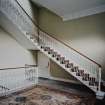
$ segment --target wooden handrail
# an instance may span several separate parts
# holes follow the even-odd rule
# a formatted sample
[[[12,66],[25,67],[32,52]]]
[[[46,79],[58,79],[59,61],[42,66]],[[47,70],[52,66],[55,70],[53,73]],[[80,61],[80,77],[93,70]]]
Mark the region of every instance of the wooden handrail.
[[[40,30],[45,33],[49,36],[53,38],[66,46],[72,50],[76,52],[82,56],[89,60],[100,67],[101,68],[103,67],[98,63],[85,55],[82,53],[73,48],[62,41],[58,39],[52,35],[51,35],[42,29],[40,27],[29,15],[24,9],[21,5],[17,0],[15,0],[17,3],[26,14],[35,26]],[[39,35],[38,34],[38,36],[39,36]]]
[[[89,60],[97,65],[102,68],[102,66],[98,63],[85,55],[82,53],[73,48],[62,41],[51,35],[50,34],[43,30],[39,27],[40,30],[45,33],[49,36],[53,38],[58,41],[72,50],[76,52],[82,56]]]
[[[6,68],[0,68],[0,70],[9,70],[18,69],[27,68],[31,67],[29,68],[33,67],[37,67],[37,65],[28,65],[28,67],[24,66],[20,67],[16,67]]]

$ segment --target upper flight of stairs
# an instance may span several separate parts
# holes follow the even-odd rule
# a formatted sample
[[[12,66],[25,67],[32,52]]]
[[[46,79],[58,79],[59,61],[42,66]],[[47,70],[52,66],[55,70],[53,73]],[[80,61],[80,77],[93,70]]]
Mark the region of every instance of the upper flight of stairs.
[[[41,30],[38,26],[34,24],[32,20],[26,12],[19,4],[17,1],[18,0],[10,0],[12,1],[5,0],[1,0],[0,3],[0,11],[2,12],[18,27],[29,41],[32,42],[35,47],[37,47],[37,48],[51,59],[66,71],[78,80],[93,91],[94,91],[99,98],[103,98],[104,94],[105,93],[101,92],[101,69],[102,69],[101,65],[94,61],[77,51],[71,47],[68,46],[63,42],[51,36],[47,33]]]

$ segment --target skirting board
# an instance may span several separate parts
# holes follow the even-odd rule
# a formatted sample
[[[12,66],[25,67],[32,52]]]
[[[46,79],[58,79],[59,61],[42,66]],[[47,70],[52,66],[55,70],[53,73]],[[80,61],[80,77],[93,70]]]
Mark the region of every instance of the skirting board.
[[[82,85],[81,83],[73,80],[66,79],[54,77],[50,77],[50,79],[58,81],[61,81],[69,83],[77,84],[81,84]]]
[[[60,78],[54,77],[41,77],[44,78],[52,80],[59,81],[60,81],[68,83],[74,83],[72,84],[82,85],[80,82],[72,80]],[[40,77],[39,76],[39,78],[40,78]]]
[[[105,85],[105,81],[103,80],[102,81],[104,87]]]

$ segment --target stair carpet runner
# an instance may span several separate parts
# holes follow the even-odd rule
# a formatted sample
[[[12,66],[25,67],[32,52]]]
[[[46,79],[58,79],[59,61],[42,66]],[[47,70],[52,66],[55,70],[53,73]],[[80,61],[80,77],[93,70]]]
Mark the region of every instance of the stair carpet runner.
[[[41,50],[42,48],[43,50],[49,52],[47,53],[52,55],[52,57],[55,57],[58,62],[59,60],[60,64],[64,64],[65,66],[65,68],[70,68],[71,72],[75,72],[76,74],[76,76],[81,76],[83,81],[89,81],[89,86],[97,86],[98,88],[98,82],[97,82],[95,77],[91,77],[87,72],[86,74],[84,70],[79,70],[79,67],[78,66],[74,66],[72,62],[71,64],[69,60],[65,60],[65,57],[63,57],[59,54],[49,47],[47,47],[41,46]]]

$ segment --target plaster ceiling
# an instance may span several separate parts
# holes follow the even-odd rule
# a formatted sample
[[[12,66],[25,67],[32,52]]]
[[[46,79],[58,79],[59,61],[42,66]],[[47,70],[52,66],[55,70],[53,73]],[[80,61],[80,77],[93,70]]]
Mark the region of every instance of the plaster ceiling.
[[[90,15],[99,13],[104,12],[105,12],[105,0],[31,0],[37,4],[41,5],[41,6],[46,8],[58,15],[58,16],[62,17],[63,20],[67,20],[74,19]]]

